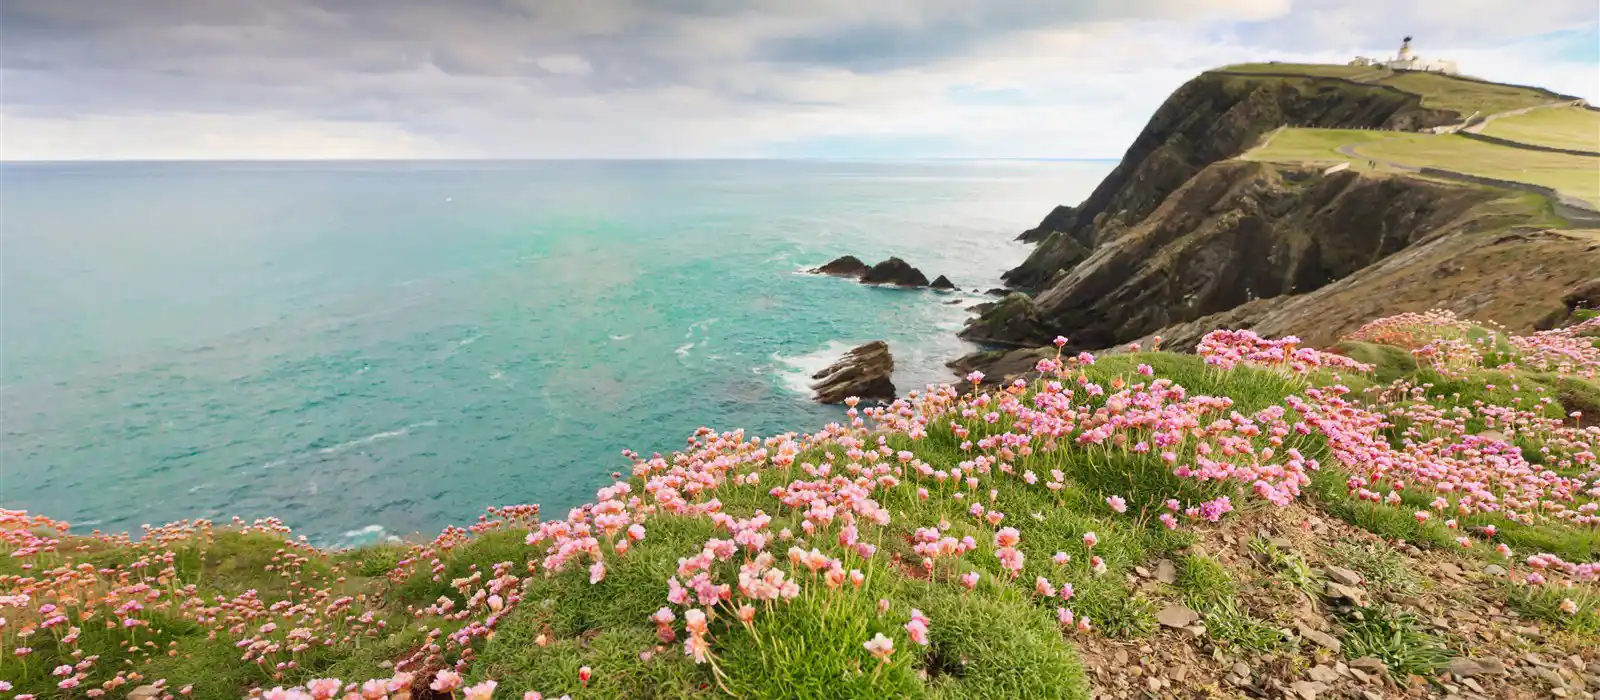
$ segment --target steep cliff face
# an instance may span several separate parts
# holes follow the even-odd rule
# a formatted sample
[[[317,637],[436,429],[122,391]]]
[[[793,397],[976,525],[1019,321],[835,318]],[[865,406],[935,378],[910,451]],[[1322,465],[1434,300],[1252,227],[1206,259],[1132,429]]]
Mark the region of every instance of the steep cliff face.
[[[1364,175],[1349,170],[1324,176],[1317,169],[1227,160],[1210,166],[1191,179],[1143,220],[1108,239],[1031,299],[1019,294],[972,322],[961,334],[968,339],[1014,346],[1046,345],[1057,333],[1069,336],[1074,347],[1103,348],[1139,338],[1163,328],[1227,311],[1258,299],[1310,293],[1435,238],[1505,227],[1508,222],[1488,205],[1504,196],[1496,191],[1396,176]]]
[[[1058,207],[1037,227],[1023,234],[1023,240],[1045,240],[1053,230],[1067,234],[1053,243],[1042,243],[1028,260],[1005,276],[1008,285],[1037,291],[1049,282],[1059,268],[1068,239],[1085,248],[1095,248],[1151,214],[1168,196],[1210,164],[1243,153],[1268,131],[1288,125],[1334,128],[1377,128],[1416,130],[1458,121],[1456,112],[1423,108],[1419,97],[1387,87],[1361,84],[1335,78],[1248,76],[1211,71],[1182,85],[1156,112],[1113,171],[1078,207]]]

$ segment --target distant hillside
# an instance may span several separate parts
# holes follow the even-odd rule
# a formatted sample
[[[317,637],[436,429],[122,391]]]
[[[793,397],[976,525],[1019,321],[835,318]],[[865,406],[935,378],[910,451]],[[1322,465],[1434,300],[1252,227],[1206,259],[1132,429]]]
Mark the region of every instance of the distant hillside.
[[[1243,328],[1271,319],[1271,331],[1330,341],[1369,317],[1442,307],[1470,317],[1492,309],[1499,320],[1516,329],[1528,330],[1560,311],[1563,292],[1600,271],[1600,237],[1584,228],[1600,221],[1599,138],[1597,115],[1574,98],[1545,90],[1436,74],[1402,73],[1368,67],[1249,64],[1207,72],[1180,87],[1156,112],[1113,172],[1080,205],[1059,207],[1021,238],[1039,243],[1032,255],[1003,279],[1020,293],[988,308],[962,332],[967,339],[1011,347],[1041,346],[1061,334],[1076,348],[1103,348],[1218,316]]]

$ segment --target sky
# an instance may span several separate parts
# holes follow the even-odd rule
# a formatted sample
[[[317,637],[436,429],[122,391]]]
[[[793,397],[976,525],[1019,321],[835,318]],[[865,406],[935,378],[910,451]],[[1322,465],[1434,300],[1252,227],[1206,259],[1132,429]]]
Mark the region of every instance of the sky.
[[[0,0],[0,159],[599,158],[1118,158],[1167,94],[1204,69],[1242,61],[1345,62],[1355,55],[1389,56],[1409,33],[1419,55],[1457,60],[1463,72],[1492,80],[1538,85],[1600,103],[1600,5],[1591,0],[725,0]]]

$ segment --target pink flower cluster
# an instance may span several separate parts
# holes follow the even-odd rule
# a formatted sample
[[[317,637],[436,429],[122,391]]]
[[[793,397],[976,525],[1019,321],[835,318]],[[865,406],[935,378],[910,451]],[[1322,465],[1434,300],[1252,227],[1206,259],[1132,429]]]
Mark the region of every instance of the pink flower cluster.
[[[1276,339],[1266,339],[1249,330],[1216,330],[1205,335],[1197,345],[1196,352],[1209,365],[1223,369],[1229,369],[1241,364],[1299,374],[1311,372],[1324,368],[1364,373],[1372,373],[1373,367],[1345,356],[1302,346],[1299,338],[1292,336]]]

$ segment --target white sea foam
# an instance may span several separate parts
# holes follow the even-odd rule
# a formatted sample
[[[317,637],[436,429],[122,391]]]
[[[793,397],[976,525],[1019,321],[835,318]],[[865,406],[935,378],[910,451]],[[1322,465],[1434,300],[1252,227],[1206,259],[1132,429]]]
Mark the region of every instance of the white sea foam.
[[[688,359],[690,352],[694,347],[695,343],[691,341],[680,346],[675,349],[675,353],[680,357],[680,361]]]
[[[431,420],[423,422],[411,424],[398,429],[380,432],[318,450],[318,454],[331,454],[351,448],[405,435],[409,433],[412,429],[437,425],[437,421]]]
[[[613,334],[608,337],[614,341],[622,341],[632,337],[632,334]]]
[[[808,396],[812,394],[811,384],[815,381],[811,376],[837,361],[855,345],[841,340],[831,340],[824,347],[811,352],[793,356],[773,355],[775,374],[786,388],[799,394]]]

